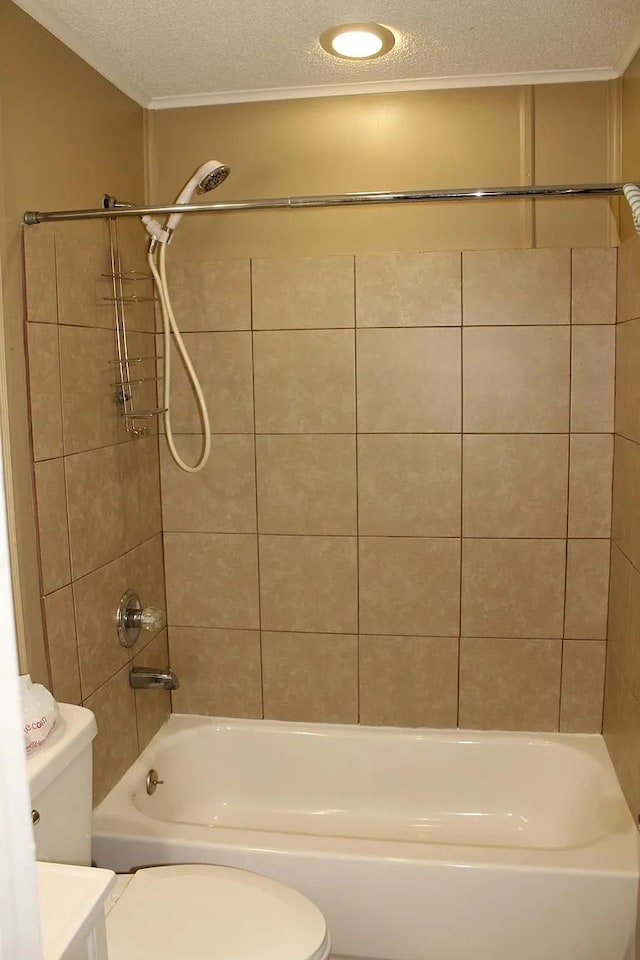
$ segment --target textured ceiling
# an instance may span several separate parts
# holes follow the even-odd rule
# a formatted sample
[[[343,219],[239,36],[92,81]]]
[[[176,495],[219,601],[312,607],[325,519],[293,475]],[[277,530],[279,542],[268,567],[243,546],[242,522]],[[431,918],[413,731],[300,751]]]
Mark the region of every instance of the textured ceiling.
[[[421,89],[436,86],[612,78],[625,68],[640,40],[640,0],[353,0],[101,0],[17,0],[18,4],[122,89],[147,106],[158,107],[250,99],[398,89]],[[336,23],[373,20],[389,26],[397,36],[396,48],[384,58],[357,64],[331,57],[319,47],[318,34]]]

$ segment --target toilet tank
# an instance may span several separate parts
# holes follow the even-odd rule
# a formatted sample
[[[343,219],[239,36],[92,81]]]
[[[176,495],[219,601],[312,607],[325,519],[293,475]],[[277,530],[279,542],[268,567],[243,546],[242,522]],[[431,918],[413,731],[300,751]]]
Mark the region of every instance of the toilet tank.
[[[37,860],[89,866],[91,862],[92,764],[92,743],[97,731],[95,718],[92,712],[82,707],[59,703],[60,715],[56,728],[42,747],[27,759],[27,772],[30,786],[31,804],[34,811],[34,833]]]

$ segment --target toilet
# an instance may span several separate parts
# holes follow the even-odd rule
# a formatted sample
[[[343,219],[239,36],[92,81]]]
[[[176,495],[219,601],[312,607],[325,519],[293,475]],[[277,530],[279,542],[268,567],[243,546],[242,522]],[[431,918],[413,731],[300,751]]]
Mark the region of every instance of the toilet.
[[[108,960],[328,960],[331,941],[324,917],[317,907],[297,891],[263,876],[240,869],[203,864],[144,867],[134,873],[118,876],[106,908]],[[59,724],[44,746],[27,760],[37,860],[86,866],[91,864],[92,743],[97,731],[94,715],[85,708],[61,703]]]

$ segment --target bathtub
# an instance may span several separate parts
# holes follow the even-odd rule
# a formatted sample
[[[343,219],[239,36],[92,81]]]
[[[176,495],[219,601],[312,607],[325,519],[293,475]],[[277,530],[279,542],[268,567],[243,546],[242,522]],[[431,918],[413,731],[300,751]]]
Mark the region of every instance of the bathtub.
[[[321,907],[330,928],[336,956],[386,960],[632,960],[638,881],[638,834],[600,736],[417,730],[219,719],[173,715],[94,813],[94,857],[98,865],[123,872],[145,864],[207,862],[254,870],[297,888]],[[145,779],[151,767],[165,783],[148,796]]]

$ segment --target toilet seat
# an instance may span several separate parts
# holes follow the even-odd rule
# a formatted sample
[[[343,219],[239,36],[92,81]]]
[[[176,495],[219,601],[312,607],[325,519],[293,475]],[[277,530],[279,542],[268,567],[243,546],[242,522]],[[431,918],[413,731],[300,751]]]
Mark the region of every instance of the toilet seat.
[[[202,864],[144,868],[131,876],[107,915],[107,940],[110,960],[328,960],[330,949],[330,941],[324,917],[314,904],[295,890],[265,877],[239,869]]]

